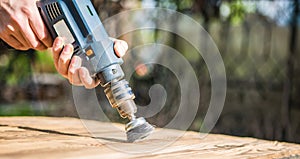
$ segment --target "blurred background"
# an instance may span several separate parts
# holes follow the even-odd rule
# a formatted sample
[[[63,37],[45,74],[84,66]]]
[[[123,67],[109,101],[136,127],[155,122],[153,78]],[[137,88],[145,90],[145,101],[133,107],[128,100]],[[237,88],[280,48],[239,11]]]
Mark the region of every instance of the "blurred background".
[[[284,141],[300,143],[300,56],[299,27],[300,21],[299,6],[300,0],[206,0],[92,0],[102,20],[106,19],[125,10],[150,7],[161,7],[180,12],[192,18],[202,25],[211,36],[219,49],[225,65],[227,80],[227,91],[224,109],[213,131],[215,133],[254,137],[263,139]],[[54,67],[51,52],[36,52],[32,50],[23,52],[0,47],[0,116],[62,116],[79,117],[74,104],[71,85],[57,73]],[[198,78],[201,94],[198,112],[196,117],[189,130],[199,130],[210,100],[210,77],[205,62],[199,54],[187,41],[176,35],[159,30],[133,31],[119,38],[127,41],[130,49],[145,43],[163,43],[179,51],[191,64]],[[178,82],[175,75],[169,70],[159,65],[146,65],[141,62],[136,64],[136,71],[130,79],[131,85],[137,97],[136,102],[140,105],[146,105],[151,101],[147,91],[154,84],[161,84],[165,89],[168,96],[164,108],[156,115],[148,119],[153,124],[162,127],[177,113],[180,96]],[[117,112],[106,105],[103,109],[110,119],[115,122],[122,122]],[[135,57],[126,54],[125,61],[136,61]],[[96,88],[100,96],[104,96],[102,88]],[[174,26],[185,25],[179,21],[175,21]],[[192,26],[186,26],[192,32],[196,32]],[[122,28],[122,23],[118,23],[118,27]]]

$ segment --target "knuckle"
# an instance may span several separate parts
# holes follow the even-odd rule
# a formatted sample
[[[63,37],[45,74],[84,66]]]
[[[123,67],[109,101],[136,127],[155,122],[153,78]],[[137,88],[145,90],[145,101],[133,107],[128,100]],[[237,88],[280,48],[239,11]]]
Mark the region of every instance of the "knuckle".
[[[43,50],[47,49],[42,43],[38,43],[37,45],[33,47],[33,49],[42,51]]]
[[[71,70],[73,70],[71,67],[68,71],[68,78],[70,79],[74,79],[75,75],[75,72]]]
[[[82,86],[82,83],[77,80],[73,78],[69,78],[69,82],[73,85],[78,86]]]
[[[93,89],[93,86],[89,85],[84,85],[86,89]]]
[[[35,16],[33,14],[33,10],[29,5],[25,5],[21,7],[21,11],[28,17],[30,17]]]
[[[41,32],[39,36],[39,38],[42,42],[46,42],[52,39],[50,37],[48,34]]]
[[[63,71],[59,65],[57,68],[57,72],[62,76],[67,79],[68,79],[68,75],[67,72]]]
[[[15,31],[15,27],[12,26],[14,25],[8,24],[7,23],[5,30],[5,31],[14,32]]]
[[[19,46],[21,45],[17,46],[16,45],[15,49],[23,51],[29,50],[30,48],[23,46]]]
[[[65,56],[63,56],[63,52],[59,57],[59,61],[64,65],[67,63],[67,60]]]
[[[73,85],[77,85],[76,84],[72,79],[69,79],[69,83]]]
[[[68,77],[66,73],[61,70],[58,70],[59,74],[60,74],[65,78],[67,78]]]
[[[32,48],[36,48],[42,46],[43,45],[34,35],[30,34],[31,35],[27,35],[29,36],[25,38],[27,38],[29,42],[32,47]]]

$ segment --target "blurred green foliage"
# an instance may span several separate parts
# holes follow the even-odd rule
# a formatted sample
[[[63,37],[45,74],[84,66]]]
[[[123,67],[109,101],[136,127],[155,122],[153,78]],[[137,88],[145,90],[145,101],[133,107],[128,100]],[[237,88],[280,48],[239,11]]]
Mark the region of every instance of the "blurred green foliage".
[[[31,60],[28,54],[27,53],[23,53],[16,51],[9,51],[8,53],[1,55],[4,57],[0,57],[3,59],[3,65],[0,66],[0,74],[1,72],[0,81],[1,81],[3,85],[13,86],[19,84],[31,75],[31,64],[30,62]]]
[[[47,51],[40,52],[31,50],[27,51],[8,50],[0,55],[0,79],[1,83],[0,88],[2,90],[0,93],[0,116],[26,116],[41,115],[45,115],[45,111],[39,111],[32,107],[32,103],[27,99],[23,98],[27,98],[37,91],[36,84],[32,86],[33,80],[33,75],[40,73],[56,73],[51,54]]]
[[[229,2],[231,12],[230,15],[230,21],[234,24],[238,24],[242,22],[245,16],[246,12],[246,8],[241,1],[242,0],[237,0],[235,1],[234,1],[230,3]]]
[[[223,19],[228,21],[233,25],[238,25],[243,22],[248,13],[254,13],[256,9],[256,7],[255,3],[239,0],[234,0],[232,1],[226,1],[221,4],[220,9],[220,13]]]
[[[51,52],[47,51],[39,51],[37,52],[36,53],[36,58],[34,64],[34,71],[37,72],[43,72],[52,73],[56,73],[56,70],[54,66],[54,62],[52,57]]]
[[[39,115],[43,115],[43,113],[39,113],[35,111],[32,107],[30,103],[26,103],[26,102],[24,103],[19,103],[11,105],[1,105],[0,108],[0,116],[30,116]]]
[[[19,85],[26,81],[31,76],[33,72],[38,73],[55,73],[56,71],[53,63],[53,59],[51,55],[48,51],[43,51],[39,52],[35,51],[25,51],[7,50],[7,52],[1,55],[0,76],[0,81],[1,81],[3,85],[14,86]]]

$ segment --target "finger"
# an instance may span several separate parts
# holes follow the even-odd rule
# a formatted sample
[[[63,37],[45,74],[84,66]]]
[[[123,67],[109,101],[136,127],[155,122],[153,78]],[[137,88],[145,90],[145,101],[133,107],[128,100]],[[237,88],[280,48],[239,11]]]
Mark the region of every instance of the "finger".
[[[35,48],[34,46],[33,49],[41,51],[46,50],[48,47],[44,45],[41,41],[38,40],[38,44]]]
[[[114,50],[117,56],[119,57],[123,57],[126,53],[126,52],[128,49],[128,45],[125,41],[121,40],[115,40],[114,43]]]
[[[82,82],[80,80],[79,73],[79,69],[76,69],[75,72],[74,76],[73,74],[72,77],[68,77],[70,83],[75,86],[83,86]]]
[[[29,48],[24,46],[24,45],[17,40],[14,36],[11,35],[7,37],[2,37],[2,40],[6,42],[7,44],[16,49],[21,50],[28,50]]]
[[[18,27],[20,28],[21,33],[20,35],[24,37],[24,38],[27,42],[29,44],[30,48],[36,49],[40,47],[41,45],[41,44],[35,35],[30,26],[28,22],[28,19],[26,19],[21,22],[20,22]]]
[[[64,76],[67,77],[68,73],[68,69],[73,52],[73,46],[71,44],[67,44],[63,49],[59,57],[58,62],[58,67],[57,71]]]
[[[57,37],[54,42],[53,45],[52,50],[54,63],[56,68],[58,68],[58,64],[60,53],[61,53],[63,48],[63,42],[64,44],[63,39],[64,38],[58,37]]]
[[[26,16],[18,17],[17,16],[13,19],[15,24],[15,26],[19,29],[16,29],[20,31],[20,35],[19,33],[18,35],[21,40],[21,36],[25,39],[30,48],[37,49],[41,49],[43,45],[38,39],[35,35],[35,34],[31,28],[29,22],[28,18]],[[31,12],[26,10],[29,10],[27,9],[23,11],[26,12]],[[27,13],[28,15],[31,13]]]
[[[10,24],[6,26],[6,30],[4,34],[8,36],[7,39],[9,39],[9,40],[13,38],[17,40],[19,42],[15,43],[20,46],[21,47],[13,47],[20,50],[26,50],[24,49],[28,50],[30,47],[30,46],[27,42],[25,38],[23,37],[21,32],[17,29],[16,29],[17,27],[18,29],[17,24],[12,23],[14,24]],[[14,43],[17,41],[13,41],[15,42],[11,42],[9,43]],[[20,43],[21,45],[17,44]]]
[[[126,41],[117,39],[110,37],[109,37],[114,43],[114,50],[117,56],[119,57],[123,57],[126,53],[126,52],[128,49],[128,45]]]
[[[29,19],[29,23],[31,28],[34,32],[37,37],[46,48],[48,48],[52,46],[53,39],[51,37],[41,17],[37,8],[38,7],[34,7],[33,11],[32,9],[32,14],[30,14]]]
[[[81,62],[82,64],[81,58],[77,56],[73,56],[70,63],[68,73],[68,78],[71,84],[79,86],[83,85],[82,84],[81,80],[79,76],[79,72],[78,70],[81,66]]]
[[[88,68],[82,67],[78,69],[79,71],[79,76],[82,83],[85,87],[85,88],[90,89],[94,88],[100,84],[100,82],[98,79],[97,81],[93,79],[90,75],[88,70],[86,69]]]
[[[42,47],[43,44],[41,43],[35,34],[30,25],[30,21],[29,18],[34,17],[35,17],[40,14],[34,14],[34,12],[32,11],[36,10],[36,7],[25,3],[24,5],[25,6],[20,9],[21,11],[21,13],[17,14],[13,19],[20,29],[21,32],[23,37],[24,37],[30,46],[30,47],[34,49],[38,49]]]

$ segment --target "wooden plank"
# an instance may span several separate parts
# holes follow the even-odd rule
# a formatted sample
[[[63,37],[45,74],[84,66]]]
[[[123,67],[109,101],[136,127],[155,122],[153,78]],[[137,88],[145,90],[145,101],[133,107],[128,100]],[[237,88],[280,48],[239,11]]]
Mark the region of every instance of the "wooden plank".
[[[41,158],[45,159],[50,158],[85,158],[89,159],[108,158],[165,158],[169,157],[176,158],[233,158],[282,158],[286,157],[295,158],[300,158],[300,145],[296,144],[262,140],[251,138],[245,138],[214,134],[210,134],[204,138],[200,138],[199,133],[193,132],[187,132],[183,133],[177,130],[157,129],[153,135],[143,141],[136,143],[126,143],[123,129],[124,125],[99,122],[95,121],[81,120],[73,118],[28,117],[2,117],[0,120],[0,158]],[[92,125],[96,130],[92,136],[85,127],[91,128]],[[179,139],[178,134],[183,134]]]

